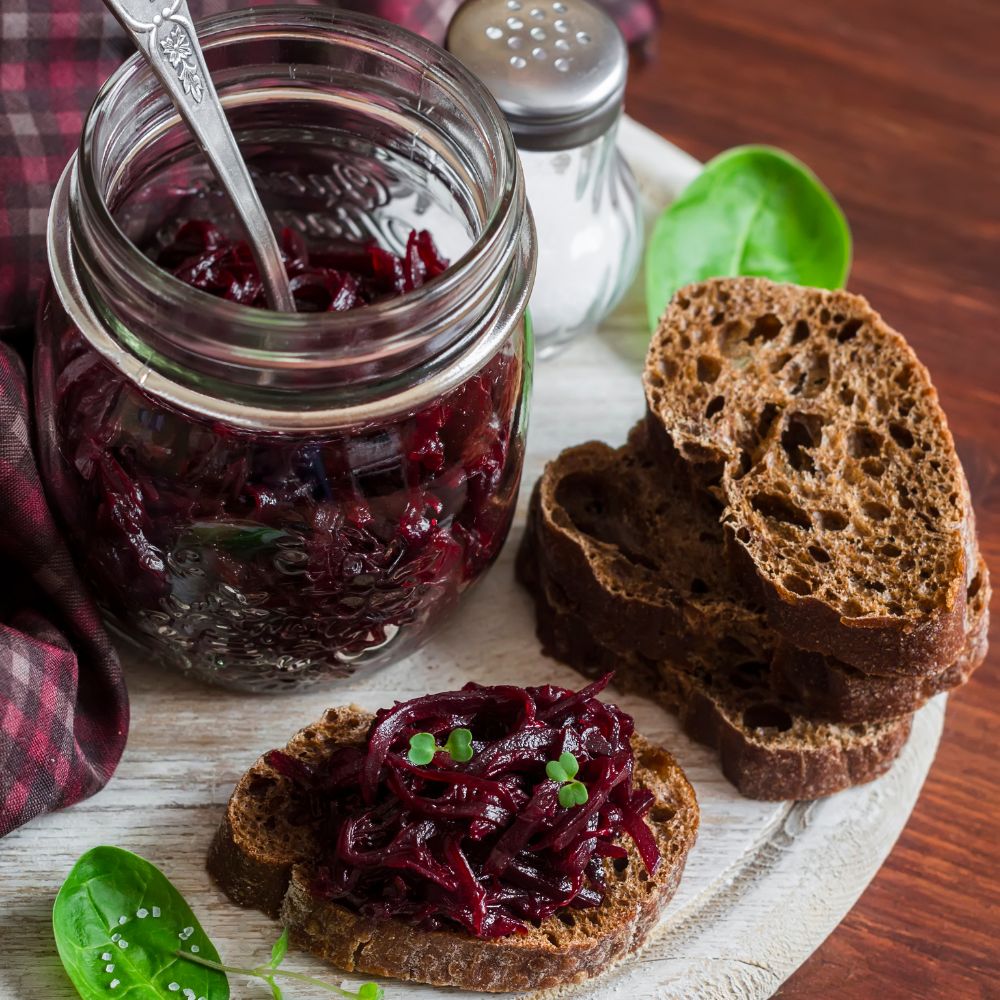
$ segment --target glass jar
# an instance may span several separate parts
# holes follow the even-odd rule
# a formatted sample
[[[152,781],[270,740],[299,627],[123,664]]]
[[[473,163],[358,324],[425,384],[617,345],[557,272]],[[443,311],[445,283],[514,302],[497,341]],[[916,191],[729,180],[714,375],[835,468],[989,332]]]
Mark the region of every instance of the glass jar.
[[[536,249],[515,147],[499,110],[481,83],[435,45],[375,18],[311,8],[271,8],[215,17],[198,26],[212,75],[271,219],[301,232],[307,243],[377,243],[401,253],[411,230],[428,229],[451,265],[442,275],[397,298],[343,313],[279,314],[219,299],[182,283],[144,254],[189,219],[207,219],[235,238],[241,235],[233,211],[147,67],[134,56],[107,82],[87,118],[79,151],[54,195],[49,226],[50,281],[39,314],[36,392],[43,469],[77,558],[112,626],[157,659],[215,683],[253,690],[286,689],[398,660],[423,643],[498,554],[512,519],[521,472],[533,349],[525,314]]]

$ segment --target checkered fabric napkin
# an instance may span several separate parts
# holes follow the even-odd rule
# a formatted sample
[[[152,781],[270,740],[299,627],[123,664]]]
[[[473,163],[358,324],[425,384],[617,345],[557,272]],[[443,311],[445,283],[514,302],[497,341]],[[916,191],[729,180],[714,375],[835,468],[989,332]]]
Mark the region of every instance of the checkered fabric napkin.
[[[27,348],[38,289],[45,279],[44,230],[53,187],[78,143],[84,116],[100,85],[131,51],[131,44],[99,0],[0,0],[0,837],[38,814],[75,803],[97,791],[109,780],[122,753],[128,729],[128,701],[120,667],[93,604],[75,570],[46,499],[33,448],[24,365],[11,342]],[[341,5],[383,16],[440,42],[459,0],[346,0]],[[655,19],[655,0],[599,0],[615,16],[630,42],[647,37]],[[193,14],[200,16],[235,7],[243,0],[188,0]]]
[[[0,837],[40,813],[79,801],[102,787],[114,771],[123,750],[128,727],[128,702],[120,668],[94,606],[78,578],[46,500],[32,448],[24,368],[15,352],[0,343]]]

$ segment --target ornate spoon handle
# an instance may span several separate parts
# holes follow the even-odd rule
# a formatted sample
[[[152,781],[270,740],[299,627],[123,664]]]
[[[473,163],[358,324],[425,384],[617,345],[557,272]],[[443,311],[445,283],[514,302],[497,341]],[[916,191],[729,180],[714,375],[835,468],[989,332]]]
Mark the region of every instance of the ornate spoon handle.
[[[271,307],[283,311],[296,311],[278,244],[218,98],[193,26],[186,0],[103,0],[107,6],[134,40],[203,149],[217,177],[230,197],[241,219]]]

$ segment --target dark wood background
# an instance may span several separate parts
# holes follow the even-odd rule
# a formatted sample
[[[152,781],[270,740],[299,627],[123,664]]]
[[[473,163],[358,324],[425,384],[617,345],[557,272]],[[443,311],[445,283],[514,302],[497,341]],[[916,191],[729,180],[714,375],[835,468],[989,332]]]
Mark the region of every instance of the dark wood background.
[[[971,482],[982,548],[1000,586],[1000,0],[662,0],[665,15],[649,60],[635,62],[626,106],[630,114],[702,160],[738,143],[761,142],[781,146],[806,161],[831,188],[849,217],[855,240],[855,261],[848,287],[866,295],[889,322],[908,337],[935,380]],[[912,819],[884,867],[847,919],[779,992],[784,999],[1000,998],[1000,628],[993,627],[994,651],[968,687],[950,700],[942,745]],[[994,620],[1000,620],[1000,599],[993,601]]]

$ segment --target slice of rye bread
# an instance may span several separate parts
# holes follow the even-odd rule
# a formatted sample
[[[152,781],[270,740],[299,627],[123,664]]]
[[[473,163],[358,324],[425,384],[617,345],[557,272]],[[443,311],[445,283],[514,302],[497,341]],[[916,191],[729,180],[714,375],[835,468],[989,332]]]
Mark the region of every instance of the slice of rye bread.
[[[970,588],[966,642],[957,660],[938,673],[922,677],[866,675],[833,658],[800,650],[781,640],[768,625],[764,613],[749,602],[726,566],[723,530],[715,514],[694,498],[674,469],[650,459],[644,448],[646,430],[641,424],[630,433],[629,444],[616,450],[596,441],[569,449],[548,464],[533,494],[518,566],[522,577],[532,569],[521,564],[536,559],[577,609],[584,610],[593,638],[615,652],[671,660],[676,664],[709,662],[717,670],[744,671],[748,665],[764,666],[776,696],[797,700],[800,710],[811,719],[846,723],[879,721],[910,713],[935,694],[962,684],[985,657],[988,628],[989,576],[977,552],[978,571]]]
[[[745,797],[762,800],[798,800],[819,798],[874,779],[888,770],[906,742],[912,723],[911,715],[880,723],[841,724],[814,722],[804,717],[792,703],[775,701],[766,683],[753,673],[723,676],[705,664],[687,663],[681,667],[668,660],[654,661],[635,653],[625,654],[609,649],[593,638],[588,617],[570,605],[563,593],[540,570],[531,575],[527,558],[522,561],[522,578],[532,590],[536,602],[538,634],[546,653],[591,676],[615,669],[615,685],[653,698],[675,713],[688,736],[718,751],[723,774]]]
[[[656,799],[647,817],[663,858],[654,877],[648,876],[631,839],[625,838],[629,859],[624,869],[607,861],[608,891],[604,904],[594,910],[564,910],[524,934],[484,941],[460,931],[420,931],[398,920],[369,920],[338,904],[314,898],[309,889],[320,850],[318,824],[295,785],[260,758],[237,784],[208,855],[208,869],[224,892],[237,904],[256,908],[283,921],[294,944],[350,972],[491,992],[531,990],[584,981],[641,947],[677,887],[697,831],[699,814],[694,791],[670,753],[635,735],[636,783],[652,791]],[[320,721],[296,733],[283,752],[313,767],[320,767],[337,746],[365,743],[372,717],[356,706],[330,709]]]
[[[699,649],[719,656],[727,652],[749,659],[768,659],[775,639],[761,608],[750,603],[726,565],[723,530],[716,515],[695,499],[683,478],[645,453],[646,427],[641,423],[631,431],[628,444],[616,450],[601,442],[590,442],[566,449],[547,465],[531,496],[523,548],[540,560],[581,609],[626,652],[635,651],[652,658],[680,656]]]
[[[973,541],[968,490],[948,426],[927,372],[905,341],[860,296],[777,284],[758,278],[716,279],[681,289],[666,310],[648,351],[643,381],[653,433],[721,500],[723,521],[744,582],[765,607],[772,627],[799,647],[833,655],[864,670],[883,673],[934,673],[957,658],[964,642],[965,596]]]

